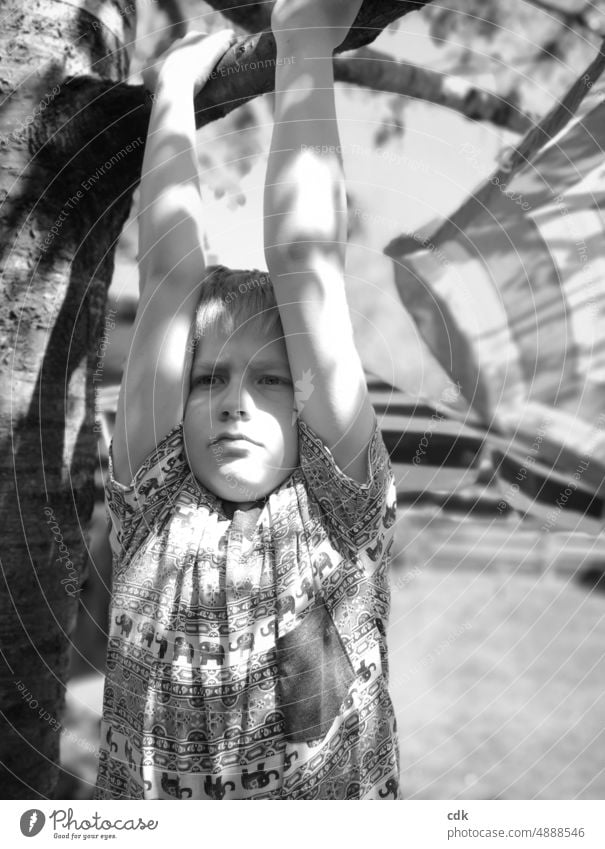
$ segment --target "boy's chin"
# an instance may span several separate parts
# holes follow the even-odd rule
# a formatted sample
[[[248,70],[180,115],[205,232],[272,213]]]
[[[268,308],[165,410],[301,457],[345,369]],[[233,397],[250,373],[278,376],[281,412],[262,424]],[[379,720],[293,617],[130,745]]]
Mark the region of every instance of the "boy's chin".
[[[209,488],[220,498],[227,501],[244,504],[251,503],[262,499],[269,495],[283,483],[289,475],[289,471],[285,471],[280,475],[272,476],[268,479],[258,480],[241,478],[237,480],[231,476],[214,480]]]

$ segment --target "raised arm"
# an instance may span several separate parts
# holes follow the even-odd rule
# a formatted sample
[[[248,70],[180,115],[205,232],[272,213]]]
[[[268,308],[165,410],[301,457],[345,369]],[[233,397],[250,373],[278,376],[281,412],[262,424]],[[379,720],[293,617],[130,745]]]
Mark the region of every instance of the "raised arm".
[[[145,458],[157,444],[182,418],[188,390],[189,340],[205,266],[203,250],[203,214],[195,150],[194,96],[205,83],[216,64],[236,38],[230,29],[209,36],[194,32],[177,41],[165,55],[158,74],[142,169],[139,226],[139,256],[140,298],[119,398],[112,450],[115,479],[127,485]]]
[[[306,389],[300,396],[299,415],[324,441],[339,466],[353,478],[365,483],[367,448],[376,419],[369,401],[363,371],[355,346],[345,293],[344,276],[347,223],[346,199],[340,145],[335,108],[332,52],[345,36],[360,7],[360,0],[278,0],[273,11],[272,23],[277,45],[275,121],[266,181],[264,204],[264,236],[266,261],[274,285],[285,335],[291,370],[295,384],[301,378]]]

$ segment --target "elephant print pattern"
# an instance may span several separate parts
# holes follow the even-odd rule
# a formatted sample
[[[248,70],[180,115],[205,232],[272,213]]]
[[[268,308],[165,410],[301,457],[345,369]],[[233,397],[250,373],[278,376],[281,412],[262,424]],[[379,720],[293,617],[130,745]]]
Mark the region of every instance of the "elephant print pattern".
[[[117,483],[110,472],[106,487],[113,556],[113,592],[96,799],[391,799],[399,797],[396,725],[386,681],[386,625],[389,611],[388,554],[394,521],[395,489],[386,449],[376,427],[368,451],[368,481],[360,485],[339,470],[327,448],[303,421],[299,420],[299,467],[261,504],[248,511],[232,510],[197,482],[186,461],[181,425],[168,434],[146,460],[128,487]]]

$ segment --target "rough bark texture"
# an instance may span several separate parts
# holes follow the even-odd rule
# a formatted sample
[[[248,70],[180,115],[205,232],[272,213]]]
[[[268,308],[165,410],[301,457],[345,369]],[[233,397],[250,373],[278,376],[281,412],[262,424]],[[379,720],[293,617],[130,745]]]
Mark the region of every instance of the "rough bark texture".
[[[122,45],[132,39],[131,4],[104,2],[89,5],[95,14],[52,0],[28,4],[4,2],[0,52],[0,88],[4,103],[0,133],[0,287],[0,360],[5,388],[0,398],[1,471],[0,477],[2,609],[0,613],[0,797],[5,798],[36,798],[52,796],[58,773],[59,729],[67,671],[69,638],[77,612],[77,591],[85,556],[85,528],[93,506],[93,482],[96,448],[93,371],[97,364],[106,292],[113,270],[113,249],[129,210],[133,185],[141,163],[123,155],[101,173],[99,169],[132,139],[119,117],[122,103],[90,103],[91,88],[86,83],[63,92],[59,88],[66,76],[94,72],[105,79],[123,80],[129,59]]]

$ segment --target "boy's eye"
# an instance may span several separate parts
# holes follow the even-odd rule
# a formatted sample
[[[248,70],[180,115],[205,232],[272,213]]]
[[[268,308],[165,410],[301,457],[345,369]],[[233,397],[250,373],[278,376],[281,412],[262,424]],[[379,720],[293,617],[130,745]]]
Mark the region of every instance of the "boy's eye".
[[[214,374],[209,374],[205,375],[201,375],[196,378],[193,385],[209,386],[213,386],[217,384],[219,380],[218,375]]]
[[[260,382],[266,385],[272,385],[270,386],[279,385],[289,385],[290,381],[288,379],[275,375],[266,375],[262,377]]]

